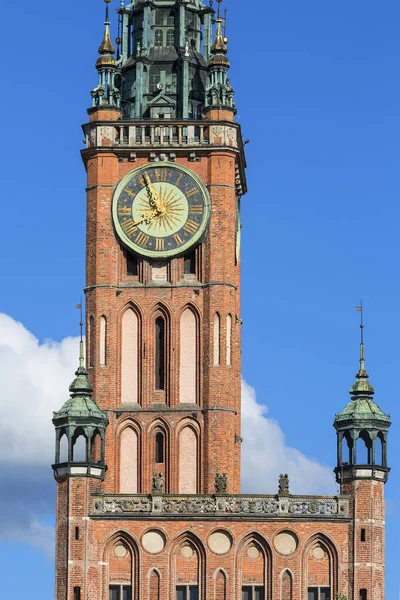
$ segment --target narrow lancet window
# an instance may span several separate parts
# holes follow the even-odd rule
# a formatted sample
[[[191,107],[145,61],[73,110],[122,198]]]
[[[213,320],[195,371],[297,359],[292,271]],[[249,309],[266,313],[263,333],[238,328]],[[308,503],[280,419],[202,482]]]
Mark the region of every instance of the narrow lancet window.
[[[157,317],[155,324],[155,386],[156,390],[165,390],[165,320],[161,317]]]

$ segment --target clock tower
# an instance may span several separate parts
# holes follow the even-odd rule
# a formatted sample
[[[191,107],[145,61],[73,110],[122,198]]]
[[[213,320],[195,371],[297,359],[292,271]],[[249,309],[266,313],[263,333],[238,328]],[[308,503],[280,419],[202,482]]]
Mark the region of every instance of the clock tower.
[[[339,593],[354,590],[352,555],[353,526],[350,496],[291,496],[288,476],[281,475],[279,491],[270,495],[240,495],[241,312],[240,307],[240,200],[246,189],[244,145],[236,113],[221,0],[145,0],[121,1],[113,20],[118,33],[115,43],[111,40],[109,5],[107,0],[104,35],[96,64],[98,78],[84,130],[86,146],[81,154],[87,174],[86,321],[86,361],[81,341],[80,361],[69,399],[53,417],[56,432],[55,475],[57,486],[56,600],[304,600],[332,600]],[[375,566],[382,577],[382,559]],[[366,564],[365,582],[372,568]],[[359,493],[350,485],[349,495]],[[347,562],[339,568],[343,555]]]

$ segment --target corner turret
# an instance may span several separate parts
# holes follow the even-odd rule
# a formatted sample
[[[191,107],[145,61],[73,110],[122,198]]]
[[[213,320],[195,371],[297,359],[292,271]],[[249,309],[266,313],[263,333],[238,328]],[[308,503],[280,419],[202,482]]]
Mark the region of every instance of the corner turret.
[[[111,40],[110,30],[109,11],[108,3],[112,0],[104,0],[106,4],[106,8],[105,27],[103,40],[99,47],[98,51],[100,55],[96,62],[96,67],[99,77],[98,86],[91,92],[92,98],[92,107],[105,106],[120,107],[120,93],[116,86],[116,77],[118,70],[115,54],[116,50]]]
[[[81,336],[79,366],[76,372],[76,376],[69,389],[72,395],[58,412],[54,412],[52,420],[56,430],[55,462],[52,466],[56,481],[62,481],[69,476],[86,476],[103,479],[106,471],[105,460],[105,431],[108,424],[107,414],[100,410],[92,397],[93,387],[87,377],[87,373],[84,363],[84,344]]]
[[[230,66],[230,62],[227,56],[228,49],[227,47],[228,39],[222,35],[222,25],[223,21],[220,8],[222,0],[218,0],[218,15],[216,21],[216,37],[214,42],[210,49],[211,55],[208,62],[208,83],[206,89],[206,110],[220,109],[231,110],[236,113],[234,97],[234,92],[228,77],[228,73]]]
[[[375,391],[369,380],[368,374],[365,368],[365,356],[363,330],[362,307],[357,307],[361,314],[360,368],[356,376],[357,380],[350,389],[351,400],[340,414],[336,415],[334,425],[337,432],[337,466],[335,470],[337,482],[341,484],[359,479],[375,479],[386,483],[390,469],[387,464],[387,433],[391,424],[390,417],[382,411],[373,399]]]

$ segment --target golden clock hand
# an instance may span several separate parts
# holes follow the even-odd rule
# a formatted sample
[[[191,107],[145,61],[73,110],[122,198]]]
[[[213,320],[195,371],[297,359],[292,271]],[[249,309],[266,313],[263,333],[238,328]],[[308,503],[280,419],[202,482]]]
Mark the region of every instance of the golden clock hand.
[[[149,200],[149,202],[150,206],[155,207],[160,213],[162,209],[162,208],[159,196],[147,173],[144,174],[144,179],[146,186],[146,190]]]
[[[153,219],[157,216],[158,216],[158,211],[156,210],[151,211],[153,212],[143,214],[142,218],[137,221],[136,220],[133,224],[133,226],[137,226],[142,223],[145,222],[148,224],[150,224]]]

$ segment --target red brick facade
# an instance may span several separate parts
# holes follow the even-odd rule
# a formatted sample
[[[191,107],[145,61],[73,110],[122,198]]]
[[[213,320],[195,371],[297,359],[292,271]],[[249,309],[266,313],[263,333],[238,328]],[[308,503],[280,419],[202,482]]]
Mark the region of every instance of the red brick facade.
[[[237,197],[245,187],[243,144],[231,111],[210,111],[204,127],[214,130],[214,143],[197,151],[194,161],[192,148],[170,148],[169,159],[192,170],[208,188],[213,206],[207,236],[196,249],[196,274],[190,282],[184,278],[184,257],[173,258],[167,262],[167,285],[155,285],[151,278],[152,261],[139,257],[137,275],[127,275],[126,250],[119,244],[111,219],[111,203],[116,184],[131,170],[150,163],[160,154],[156,147],[135,151],[117,145],[109,133],[101,137],[101,127],[114,132],[118,111],[90,110],[90,131],[97,131],[97,139],[82,153],[87,172],[87,276],[86,303],[88,330],[88,368],[98,406],[109,413],[105,447],[106,476],[104,480],[74,475],[58,483],[57,503],[56,600],[109,600],[110,589],[131,588],[134,600],[175,600],[178,590],[197,587],[201,600],[240,600],[245,593],[267,600],[308,600],[308,590],[329,590],[331,600],[342,594],[349,600],[365,598],[384,600],[384,514],[383,483],[369,479],[346,483],[339,498],[279,496],[235,496],[240,493],[240,413],[241,365],[240,262],[237,255]],[[197,403],[190,405],[179,404],[180,320],[184,309],[191,308],[197,322]],[[138,402],[134,406],[121,404],[121,323],[125,310],[134,309],[138,325]],[[165,390],[156,390],[154,382],[155,341],[154,322],[161,313],[167,323],[167,366]],[[121,463],[121,433],[130,426],[136,464]],[[196,451],[185,457],[181,433],[188,426],[195,441]],[[198,493],[179,495],[180,481],[187,475],[195,479]],[[121,494],[121,475],[136,480],[137,494]],[[155,462],[155,441],[157,432],[163,433],[163,460]],[[215,364],[215,315],[219,313],[219,364]],[[228,489],[216,493],[215,475],[226,473]],[[153,473],[162,474],[165,489],[154,493]],[[223,135],[228,130],[235,135],[236,144],[229,145]],[[100,318],[105,318],[106,328],[101,331]],[[228,341],[227,324],[231,321],[231,330]],[[100,356],[103,343],[106,358]]]

